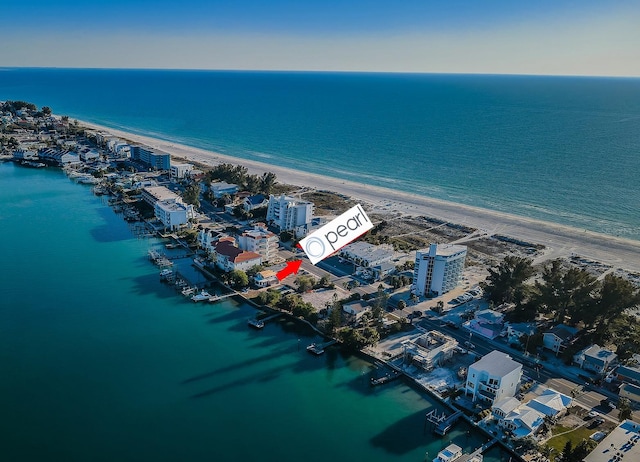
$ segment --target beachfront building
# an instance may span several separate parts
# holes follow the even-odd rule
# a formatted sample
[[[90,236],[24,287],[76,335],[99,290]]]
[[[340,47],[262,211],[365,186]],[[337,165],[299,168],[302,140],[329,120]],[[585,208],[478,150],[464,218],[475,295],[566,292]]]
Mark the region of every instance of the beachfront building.
[[[194,210],[193,205],[184,204],[182,201],[171,199],[165,199],[155,203],[154,209],[155,217],[162,222],[166,229],[174,230],[178,229],[187,223],[189,219],[194,218]]]
[[[238,185],[224,182],[212,182],[208,187],[212,194],[213,194],[214,198],[218,199],[225,195],[231,196],[236,194],[239,190]]]
[[[424,370],[429,371],[449,360],[453,355],[458,343],[455,339],[438,331],[432,330],[416,338],[402,342],[403,348],[403,360],[404,364],[412,364],[417,366]]]
[[[293,231],[297,227],[311,223],[313,215],[314,204],[311,202],[283,195],[279,196],[270,195],[269,200],[266,218],[267,221],[275,226],[281,231]]]
[[[238,236],[238,245],[240,249],[257,253],[261,255],[263,262],[273,261],[277,256],[279,241],[279,237],[267,229],[265,223],[256,223],[252,230],[245,231]]]
[[[471,396],[474,402],[479,400],[488,402],[492,404],[497,400],[507,397],[514,397],[518,390],[522,373],[522,364],[514,361],[508,354],[495,350],[484,356],[478,361],[469,366],[465,391],[466,396]]]
[[[64,150],[60,150],[52,148],[47,148],[39,151],[39,159],[61,166],[67,165],[80,164],[80,159],[78,155],[74,153]]]
[[[630,420],[626,420],[622,422],[600,441],[596,448],[584,458],[584,462],[635,462],[640,460],[640,424]]]
[[[557,354],[563,351],[572,339],[574,338],[578,331],[578,329],[562,324],[558,324],[549,331],[543,333],[543,347],[552,351]]]
[[[224,237],[215,242],[211,254],[216,266],[224,271],[242,270],[246,271],[251,268],[262,263],[261,256],[257,253],[243,250],[236,246],[234,237]]]
[[[166,201],[170,200],[176,202],[181,202],[182,198],[177,194],[173,192],[167,188],[163,186],[146,186],[142,188],[141,195],[143,200],[148,204],[155,209],[155,204],[160,201]]]
[[[13,159],[17,160],[34,161],[39,159],[39,155],[35,150],[31,149],[23,148],[18,149],[14,150],[12,155]]]
[[[393,246],[388,244],[376,245],[362,241],[358,241],[347,245],[342,248],[339,255],[343,258],[346,259],[359,266],[368,267],[374,267],[390,261],[394,258],[395,254]]]
[[[429,249],[416,252],[413,282],[411,292],[419,296],[439,296],[455,288],[459,283],[462,277],[467,250],[466,246],[451,244],[431,244]]]
[[[153,149],[149,147],[138,145],[130,145],[130,151],[131,159],[142,163],[156,170],[170,170],[170,154]]]
[[[249,196],[243,199],[242,205],[245,211],[249,212],[256,209],[268,206],[269,200],[262,194],[255,195]]]
[[[192,164],[186,163],[173,163],[170,167],[170,174],[172,178],[180,180],[180,179],[189,178],[190,174],[194,167]]]
[[[608,368],[612,366],[617,361],[617,354],[596,344],[594,344],[575,354],[572,361],[583,369],[589,371],[599,374],[605,374]]]

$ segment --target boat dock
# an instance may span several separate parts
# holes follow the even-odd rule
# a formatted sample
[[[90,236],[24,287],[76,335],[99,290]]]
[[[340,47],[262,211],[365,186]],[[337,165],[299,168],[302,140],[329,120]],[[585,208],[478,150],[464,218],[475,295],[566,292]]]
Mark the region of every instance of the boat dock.
[[[322,344],[319,344],[313,343],[307,346],[307,351],[312,354],[318,355],[322,355],[325,351],[325,347],[326,348],[338,342],[334,339]]]
[[[452,414],[448,416],[444,412],[439,416],[436,409],[433,409],[425,415],[425,426],[427,422],[434,424],[433,432],[438,435],[443,436],[450,430],[457,421],[463,415],[462,411],[457,411]]]
[[[154,249],[149,249],[148,254],[149,255],[149,259],[153,261],[157,266],[164,267],[172,266],[173,262],[170,260],[164,255],[160,253]]]

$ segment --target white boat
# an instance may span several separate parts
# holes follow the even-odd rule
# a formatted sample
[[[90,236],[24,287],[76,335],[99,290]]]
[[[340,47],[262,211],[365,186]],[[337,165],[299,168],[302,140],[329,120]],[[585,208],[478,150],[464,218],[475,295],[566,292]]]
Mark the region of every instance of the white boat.
[[[455,444],[451,444],[438,453],[437,457],[433,459],[433,462],[453,462],[459,458],[463,455],[462,448]]]
[[[322,347],[322,345],[318,345],[315,343],[311,343],[313,344],[308,345],[306,349],[310,353],[317,355],[322,355],[325,351]]]
[[[173,271],[169,269],[163,269],[160,273],[160,279],[162,280],[166,280],[172,277],[173,275]]]
[[[188,296],[193,294],[195,291],[195,289],[191,287],[184,287],[181,292],[184,296]]]
[[[202,290],[201,292],[197,294],[192,296],[191,298],[194,302],[205,301],[209,301],[212,297],[212,295],[207,292],[208,291]]]

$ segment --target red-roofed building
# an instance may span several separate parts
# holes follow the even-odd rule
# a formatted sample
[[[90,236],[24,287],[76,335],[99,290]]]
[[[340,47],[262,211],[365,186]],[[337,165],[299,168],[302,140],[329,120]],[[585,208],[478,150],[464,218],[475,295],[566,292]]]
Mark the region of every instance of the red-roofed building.
[[[245,271],[256,265],[260,265],[263,261],[259,253],[248,251],[243,251],[235,245],[235,239],[228,237],[220,239],[214,246],[213,253],[216,265],[221,269],[225,271],[241,270]]]

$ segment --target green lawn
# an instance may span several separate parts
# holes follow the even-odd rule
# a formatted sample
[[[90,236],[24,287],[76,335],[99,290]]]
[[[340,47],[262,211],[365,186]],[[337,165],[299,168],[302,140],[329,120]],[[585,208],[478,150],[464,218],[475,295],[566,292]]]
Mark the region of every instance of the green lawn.
[[[585,426],[581,426],[570,432],[557,436],[552,437],[547,443],[546,445],[554,449],[551,458],[552,462],[555,458],[555,457],[561,454],[567,441],[571,441],[572,445],[575,448],[583,439],[587,439],[595,432],[599,429],[590,429]],[[558,426],[553,429],[553,434],[559,434],[570,430],[570,428]]]

